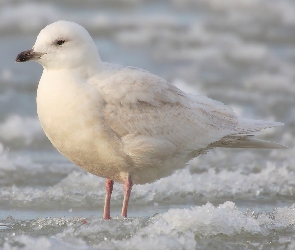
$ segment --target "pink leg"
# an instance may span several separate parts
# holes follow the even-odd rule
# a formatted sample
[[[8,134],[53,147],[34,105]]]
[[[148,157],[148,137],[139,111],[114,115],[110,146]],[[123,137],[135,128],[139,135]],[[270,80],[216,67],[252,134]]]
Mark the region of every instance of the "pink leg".
[[[103,219],[109,220],[110,218],[111,220],[110,213],[110,201],[113,188],[113,182],[114,184],[113,180],[109,179],[106,179],[105,188],[106,186],[106,193],[104,209]]]
[[[128,175],[128,178],[124,184],[124,198],[122,210],[122,214],[120,214],[124,217],[127,217],[127,214],[128,204],[131,192],[132,186],[133,185],[131,179],[130,175]]]

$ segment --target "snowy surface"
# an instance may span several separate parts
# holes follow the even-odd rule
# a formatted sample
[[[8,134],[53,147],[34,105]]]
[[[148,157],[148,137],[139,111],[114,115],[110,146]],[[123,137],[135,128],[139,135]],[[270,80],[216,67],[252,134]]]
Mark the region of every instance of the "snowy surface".
[[[291,0],[185,0],[157,1],[131,0],[69,1],[65,0],[49,2],[26,0],[18,1],[0,0],[0,46],[5,49],[0,52],[0,247],[6,249],[159,249],[254,249],[295,249],[294,227],[295,155],[295,100],[294,96],[295,62],[295,3]],[[284,127],[266,130],[260,138],[281,143],[289,146],[289,150],[248,150],[218,149],[191,161],[185,169],[152,184],[135,186],[132,191],[130,206],[130,218],[125,220],[119,217],[123,196],[122,187],[115,183],[112,201],[113,221],[101,220],[104,197],[104,180],[86,173],[65,159],[54,150],[44,135],[36,117],[36,89],[42,68],[34,63],[15,64],[14,59],[19,52],[30,48],[41,28],[49,23],[61,19],[75,21],[86,27],[94,38],[103,60],[143,68],[163,77],[187,92],[203,94],[230,105],[239,116],[286,123]]]

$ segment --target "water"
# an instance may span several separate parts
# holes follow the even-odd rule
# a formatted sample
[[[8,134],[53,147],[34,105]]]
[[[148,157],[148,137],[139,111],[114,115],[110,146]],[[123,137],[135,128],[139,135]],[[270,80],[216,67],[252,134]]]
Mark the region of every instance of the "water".
[[[0,203],[0,248],[11,249],[295,249],[295,207],[294,203],[295,175],[294,141],[295,137],[295,90],[294,86],[295,46],[295,2],[291,0],[182,0],[160,1],[131,0],[71,1],[15,1],[1,0],[0,5]],[[94,38],[103,60],[116,63],[141,67],[161,76],[188,92],[204,94],[232,106],[236,113],[244,117],[285,122],[284,127],[264,131],[260,138],[279,142],[290,147],[286,150],[216,149],[191,161],[186,168],[156,183],[133,187],[129,210],[130,219],[123,219],[119,216],[123,197],[122,186],[115,184],[111,204],[113,221],[101,220],[104,198],[104,180],[84,172],[61,156],[51,145],[43,133],[37,117],[35,100],[37,84],[42,71],[41,67],[33,63],[15,64],[14,59],[19,52],[31,48],[39,31],[47,24],[60,19],[75,21],[86,27]]]

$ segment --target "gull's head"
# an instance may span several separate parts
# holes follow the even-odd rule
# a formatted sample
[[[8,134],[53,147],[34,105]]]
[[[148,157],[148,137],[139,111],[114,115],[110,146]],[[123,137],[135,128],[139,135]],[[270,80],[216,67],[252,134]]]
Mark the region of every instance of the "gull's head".
[[[24,51],[19,54],[16,59],[16,62],[36,61],[41,64],[44,68],[49,70],[64,69],[68,68],[72,69],[83,66],[98,67],[100,60],[95,43],[85,28],[73,22],[65,21],[58,21],[49,25],[42,29],[37,37],[35,44],[31,50]]]

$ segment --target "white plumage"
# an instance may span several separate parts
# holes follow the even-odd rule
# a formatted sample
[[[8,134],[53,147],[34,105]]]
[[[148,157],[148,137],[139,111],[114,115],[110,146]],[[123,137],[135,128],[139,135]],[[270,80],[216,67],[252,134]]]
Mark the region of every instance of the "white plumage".
[[[187,94],[161,78],[141,69],[110,64],[101,62],[95,44],[86,30],[78,24],[64,21],[59,21],[45,27],[38,36],[33,49],[19,54],[17,61],[35,60],[43,65],[44,69],[38,88],[37,101],[38,115],[44,130],[50,141],[62,154],[87,171],[99,176],[122,183],[129,181],[135,184],[143,184],[153,182],[172,173],[177,169],[184,167],[186,162],[213,147],[256,147],[283,148],[277,144],[251,138],[262,129],[280,125],[282,123],[258,121],[238,118],[230,107],[204,96]]]

